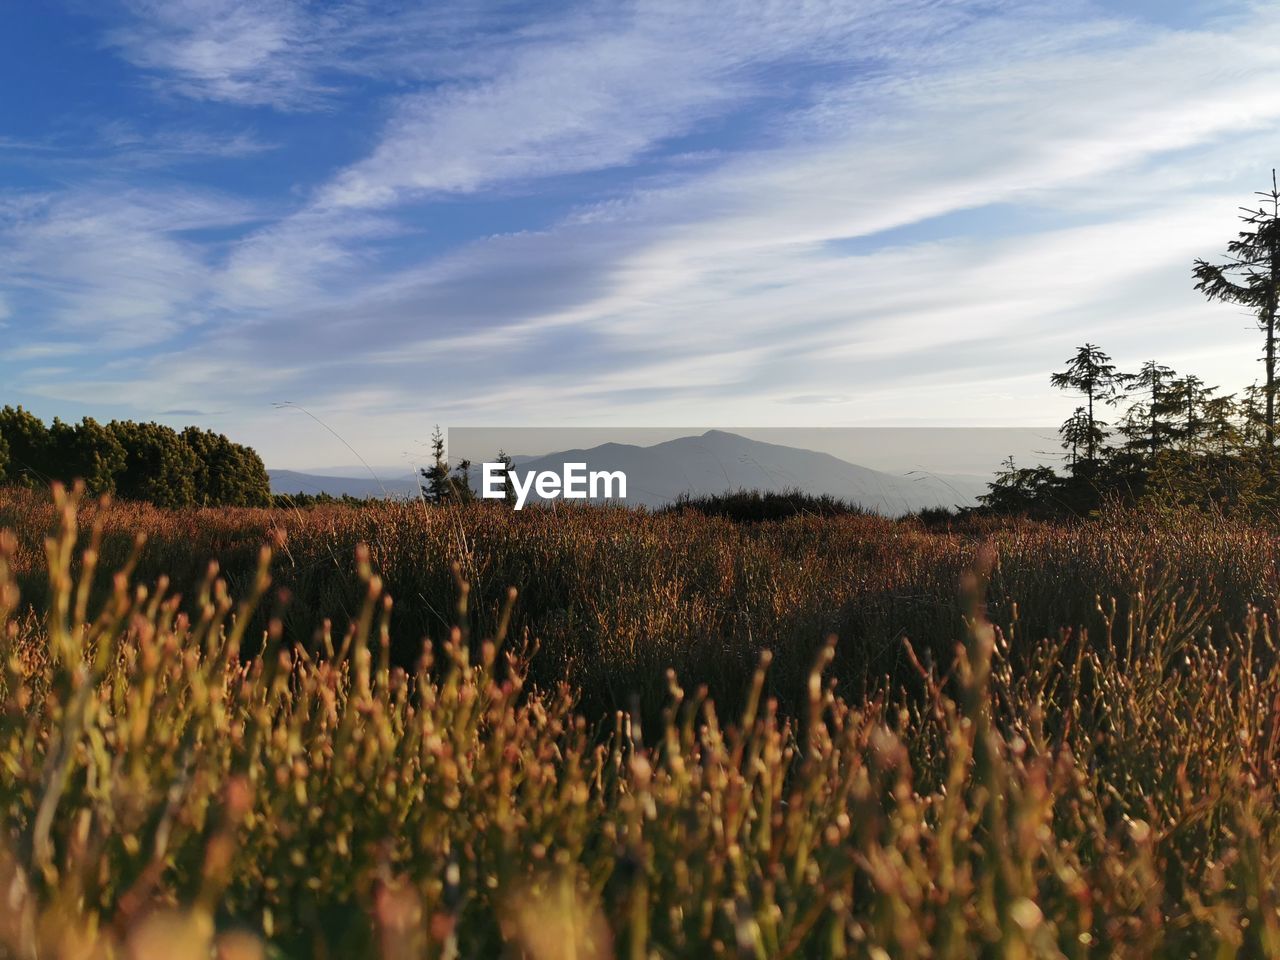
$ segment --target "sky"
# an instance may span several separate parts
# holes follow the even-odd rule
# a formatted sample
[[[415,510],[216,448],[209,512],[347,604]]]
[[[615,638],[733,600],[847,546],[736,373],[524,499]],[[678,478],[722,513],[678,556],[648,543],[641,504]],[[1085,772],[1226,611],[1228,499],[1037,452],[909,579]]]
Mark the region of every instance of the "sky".
[[[615,426],[1035,426],[1062,421],[1077,402],[1047,384],[1078,343],[1096,342],[1128,369],[1152,358],[1233,391],[1259,377],[1260,334],[1240,308],[1209,304],[1192,288],[1191,261],[1218,256],[1280,157],[1280,10],[1273,3],[1056,0],[655,0],[563,3],[252,0],[55,0],[0,5],[0,404],[20,403],[47,419],[130,418],[210,427],[257,448],[271,467],[422,461],[432,425]]]

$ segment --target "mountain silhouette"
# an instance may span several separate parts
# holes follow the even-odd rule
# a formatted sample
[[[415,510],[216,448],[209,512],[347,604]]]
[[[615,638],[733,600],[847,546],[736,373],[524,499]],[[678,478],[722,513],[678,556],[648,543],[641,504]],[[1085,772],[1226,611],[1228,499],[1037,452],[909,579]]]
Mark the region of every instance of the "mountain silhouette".
[[[585,463],[588,470],[624,471],[627,478],[627,505],[661,507],[684,495],[695,497],[737,490],[758,490],[764,492],[799,491],[806,494],[833,496],[886,515],[900,515],[922,509],[973,505],[987,487],[987,477],[916,472],[902,474],[862,467],[826,453],[755,440],[724,431],[711,430],[700,435],[683,437],[649,446],[607,443],[585,449],[572,449],[542,456],[516,458],[518,472],[550,470],[561,474],[564,463]],[[402,477],[380,483],[370,478],[347,478],[272,469],[272,489],[280,493],[327,493],[334,496],[417,496],[416,482]],[[481,483],[481,464],[472,465],[471,486],[478,491]]]
[[[627,476],[627,504],[654,507],[666,505],[683,495],[696,497],[736,490],[793,491],[816,495],[827,494],[887,515],[899,515],[925,508],[973,505],[977,495],[985,492],[987,481],[980,477],[915,473],[896,474],[855,465],[826,453],[755,440],[724,431],[712,430],[700,435],[679,438],[649,446],[609,443],[586,449],[568,450],[526,461],[517,470],[551,470],[559,473],[565,462],[584,462],[589,470],[622,470]]]

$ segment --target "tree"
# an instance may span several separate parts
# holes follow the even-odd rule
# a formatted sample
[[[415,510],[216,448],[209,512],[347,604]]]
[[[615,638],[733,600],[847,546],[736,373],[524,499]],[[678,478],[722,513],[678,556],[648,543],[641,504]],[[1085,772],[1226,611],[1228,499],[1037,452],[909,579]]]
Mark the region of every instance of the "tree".
[[[1265,431],[1265,412],[1264,389],[1255,381],[1245,388],[1237,404],[1237,415],[1239,420],[1242,446],[1264,449]]]
[[[1202,406],[1203,426],[1201,438],[1206,450],[1224,458],[1241,445],[1242,434],[1238,425],[1239,417],[1239,407],[1233,395],[1207,397]]]
[[[1169,424],[1162,416],[1168,412],[1169,405],[1166,396],[1167,385],[1177,376],[1174,370],[1153,360],[1147,360],[1138,373],[1123,375],[1126,392],[1144,394],[1145,398],[1132,404],[1126,414],[1126,419],[1120,430],[1126,438],[1127,446],[1131,452],[1153,456],[1168,443],[1170,432]]]
[[[1240,218],[1246,226],[1227,246],[1228,260],[1215,264],[1200,259],[1195,261],[1193,273],[1197,281],[1196,288],[1210,300],[1237,304],[1247,307],[1255,314],[1259,328],[1264,334],[1263,355],[1264,371],[1264,442],[1268,452],[1275,444],[1276,359],[1276,321],[1277,299],[1280,294],[1280,192],[1274,169],[1272,191],[1255,194],[1264,199],[1257,210],[1245,207]]]
[[[1044,512],[1051,504],[1059,479],[1051,468],[1043,466],[1028,468],[1018,468],[1011,454],[1002,464],[1004,468],[988,486],[988,493],[977,498],[984,508],[1000,514],[1030,514]]]
[[[0,409],[0,481],[41,487],[55,480],[69,483],[81,479],[92,494],[118,493],[123,498],[149,501],[162,506],[269,506],[272,502],[269,477],[260,457],[253,449],[233,442],[220,434],[190,426],[180,434],[163,424],[117,421],[104,425],[87,416],[75,425],[56,418],[49,427],[22,407]]]
[[[1170,383],[1165,397],[1167,408],[1172,414],[1172,430],[1179,441],[1182,449],[1188,452],[1196,449],[1202,437],[1204,418],[1203,408],[1216,391],[1217,387],[1206,387],[1203,381],[1194,374],[1178,378]]]
[[[49,468],[53,478],[69,483],[77,479],[83,480],[88,491],[96,495],[114,493],[118,475],[124,471],[127,460],[126,451],[113,431],[89,417],[85,417],[78,425],[72,425],[55,418],[49,430]]]
[[[261,459],[251,448],[233,442],[223,434],[188,426],[181,434],[181,438],[196,456],[194,480],[196,503],[205,506],[269,506],[272,502],[269,476]]]
[[[470,482],[471,461],[467,458],[461,458],[454,471],[450,487],[450,492],[452,497],[466,501],[474,500],[474,492],[471,487]]]
[[[514,463],[510,455],[500,448],[497,456],[498,462],[503,463],[504,473],[504,503],[514,506],[517,501],[517,496],[511,472],[514,467]]]
[[[199,461],[195,453],[176,431],[169,427],[153,422],[113,421],[108,426],[127,453],[125,468],[118,476],[116,485],[119,495],[126,499],[143,500],[163,507],[186,507],[196,504],[196,477]]]
[[[420,470],[420,475],[426,482],[423,488],[424,495],[430,502],[439,503],[446,499],[449,479],[449,472],[445,452],[445,442],[438,423],[434,428],[431,440],[431,465]]]
[[[1060,430],[1062,445],[1069,455],[1068,466],[1074,471],[1079,461],[1082,448],[1087,448],[1091,435],[1091,429],[1085,408],[1077,407],[1070,418],[1064,422]]]
[[[1077,349],[1076,354],[1069,360],[1065,371],[1051,375],[1051,384],[1060,389],[1075,391],[1087,400],[1083,409],[1085,418],[1079,441],[1085,452],[1083,463],[1092,474],[1096,467],[1098,450],[1107,438],[1106,423],[1098,419],[1095,408],[1098,403],[1115,403],[1121,396],[1120,390],[1124,382],[1123,377],[1110,362],[1110,357],[1095,345],[1087,343]],[[1075,413],[1063,426],[1062,430],[1078,430],[1072,423]]]
[[[0,436],[4,439],[8,452],[7,480],[26,486],[46,487],[56,478],[50,460],[50,439],[48,430],[43,422],[21,406],[13,407],[7,406],[0,410]]]
[[[438,425],[436,425],[431,440],[432,465],[419,471],[420,475],[426,482],[422,488],[424,496],[431,502],[440,503],[447,501],[468,501],[474,499],[474,492],[471,488],[469,475],[471,463],[468,459],[461,460],[457,468],[451,471],[449,467],[445,449],[445,441]]]

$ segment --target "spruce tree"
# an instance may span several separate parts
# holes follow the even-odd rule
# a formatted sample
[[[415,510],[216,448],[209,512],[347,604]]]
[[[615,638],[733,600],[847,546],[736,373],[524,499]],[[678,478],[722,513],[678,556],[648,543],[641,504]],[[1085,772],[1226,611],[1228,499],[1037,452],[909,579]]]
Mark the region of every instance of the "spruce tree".
[[[1244,207],[1240,218],[1246,226],[1227,246],[1228,258],[1220,263],[1211,263],[1202,259],[1195,261],[1193,273],[1197,281],[1196,288],[1211,300],[1242,305],[1252,312],[1263,335],[1264,391],[1264,444],[1268,451],[1274,446],[1276,415],[1276,321],[1277,301],[1280,296],[1280,189],[1272,170],[1273,190],[1256,193],[1263,199],[1257,208]]]
[[[1085,398],[1083,426],[1075,423],[1076,413],[1064,423],[1061,432],[1071,430],[1076,437],[1075,443],[1084,449],[1084,458],[1076,463],[1077,470],[1084,466],[1090,474],[1096,472],[1099,451],[1108,437],[1107,424],[1098,417],[1097,405],[1102,404],[1113,404],[1121,398],[1124,378],[1111,363],[1111,358],[1094,344],[1085,343],[1067,363],[1066,370],[1051,375],[1051,384],[1060,389],[1073,391]]]

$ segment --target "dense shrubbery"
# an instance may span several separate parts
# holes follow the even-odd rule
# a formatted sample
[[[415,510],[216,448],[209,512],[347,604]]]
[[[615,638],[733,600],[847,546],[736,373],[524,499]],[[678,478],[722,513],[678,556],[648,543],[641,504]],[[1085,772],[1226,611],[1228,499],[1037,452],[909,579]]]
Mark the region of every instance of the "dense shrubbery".
[[[692,514],[655,519],[617,510],[508,513],[487,509],[317,508],[295,526],[273,560],[252,545],[285,522],[285,512],[81,511],[101,529],[78,558],[73,503],[51,512],[20,496],[5,508],[21,532],[0,538],[0,752],[2,944],[11,955],[209,957],[260,957],[264,939],[277,956],[622,956],[1280,956],[1279,676],[1272,623],[1236,607],[1247,598],[1275,606],[1275,539],[1259,530],[1209,524],[1052,530],[1021,524],[973,540],[866,517],[804,518],[745,527]],[[574,606],[586,633],[593,596],[606,605],[594,659],[627,685],[643,670],[659,672],[665,696],[654,717],[623,711],[599,726],[580,712],[576,686],[533,681],[541,650],[513,625],[507,575],[521,571],[534,586],[515,607]],[[855,695],[832,675],[849,637],[824,645],[778,630],[792,600],[844,588],[836,600],[886,590],[900,601],[883,622],[911,624],[910,643],[895,631],[879,649],[903,663],[902,682]],[[268,576],[326,567],[333,601],[344,598],[352,627],[295,647],[282,620],[268,619],[264,655],[245,660],[254,600],[268,594]],[[405,614],[424,604],[405,561],[442,576],[453,558],[470,579],[406,672],[392,665],[387,580],[399,578]],[[154,549],[162,560],[220,545],[247,601],[239,608],[211,569],[186,604],[142,571]],[[723,637],[717,658],[663,675],[663,626],[697,647],[707,606],[719,595],[747,614],[741,634]],[[734,709],[702,690],[728,656],[747,664]],[[110,578],[126,527],[154,534],[135,575]],[[13,578],[48,574],[43,620],[23,615]],[[778,671],[803,676],[796,700],[784,706],[769,694]],[[1094,629],[1061,633],[1031,626],[1024,609],[1073,628],[1087,609]],[[602,675],[569,658],[561,666],[580,683]],[[34,533],[59,528],[42,563]],[[402,552],[425,534],[426,552]],[[347,550],[364,533],[369,549]]]
[[[73,425],[55,419],[50,427],[21,407],[0,409],[0,481],[45,490],[51,482],[82,480],[90,492],[149,502],[163,507],[216,506],[265,506],[271,503],[270,481],[260,457],[250,448],[231,442],[226,436],[190,427],[180,433],[162,424],[116,421],[103,425],[88,417]]]
[[[794,516],[832,516],[870,513],[866,509],[828,495],[817,496],[798,490],[774,491],[741,490],[695,497],[683,495],[660,512],[690,512],[744,522],[756,522],[782,519]]]
[[[376,502],[387,498],[358,497],[349,494],[333,495],[323,492],[316,493],[298,492],[291,494],[273,494],[272,499],[272,506],[282,509],[307,509],[318,506],[341,505],[351,507],[375,506]]]
[[[149,538],[136,570],[145,581],[196,582],[213,556],[235,594],[251,588],[260,544],[285,536],[270,573],[291,601],[258,613],[248,635],[252,646],[274,611],[290,639],[314,650],[318,617],[331,617],[340,633],[361,604],[352,561],[357,545],[367,542],[374,569],[400,604],[388,627],[393,662],[411,666],[423,636],[437,636],[454,621],[457,596],[453,563],[470,585],[467,618],[474,635],[495,632],[509,586],[521,587],[511,629],[536,635],[542,647],[531,668],[536,681],[549,684],[566,677],[582,690],[582,708],[596,716],[638,702],[653,717],[666,697],[665,668],[707,683],[723,708],[735,711],[762,648],[777,654],[768,689],[789,710],[803,695],[809,662],[829,633],[839,637],[831,672],[850,693],[883,679],[910,680],[899,641],[904,634],[941,665],[962,622],[956,587],[982,543],[992,544],[998,557],[990,602],[993,620],[1007,626],[1016,616],[1023,636],[1054,636],[1060,628],[1103,629],[1095,598],[1165,590],[1164,579],[1183,583],[1217,609],[1213,625],[1222,630],[1276,595],[1280,557],[1269,532],[1242,523],[1190,517],[1172,520],[1123,513],[1063,526],[973,518],[935,533],[916,522],[855,515],[743,524],[690,512],[648,516],[619,508],[507,510],[492,501],[443,507],[382,501],[362,507],[319,505],[307,510],[157,510],[137,503],[83,508],[85,522],[103,522],[102,562],[111,568],[127,561],[138,533]],[[44,495],[13,490],[0,498],[0,526],[16,530],[20,547],[13,566],[25,597],[40,609],[48,604],[41,539],[56,521]]]

